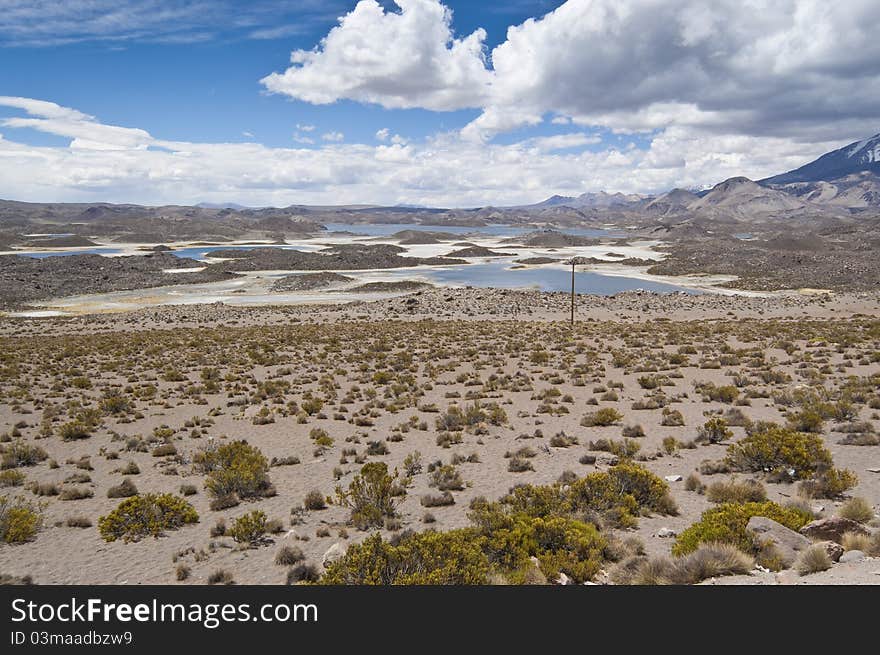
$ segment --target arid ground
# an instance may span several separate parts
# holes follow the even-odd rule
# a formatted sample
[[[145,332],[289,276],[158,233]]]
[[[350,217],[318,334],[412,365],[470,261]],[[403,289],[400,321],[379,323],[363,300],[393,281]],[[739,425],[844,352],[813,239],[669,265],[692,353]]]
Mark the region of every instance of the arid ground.
[[[9,580],[29,579],[38,584],[200,584],[217,581],[271,585],[315,577],[347,548],[377,531],[393,543],[411,531],[465,529],[475,499],[499,500],[516,485],[577,486],[572,481],[631,462],[658,475],[673,506],[636,507],[632,522],[589,514],[607,544],[583,582],[651,582],[650,565],[664,566],[686,529],[719,504],[766,499],[820,519],[850,513],[856,497],[876,513],[880,498],[880,297],[874,293],[761,297],[634,293],[610,297],[578,296],[576,325],[569,325],[567,294],[442,288],[391,299],[342,306],[243,308],[207,305],[71,318],[1,319],[0,331],[0,446],[3,450],[3,495],[34,506],[43,518],[34,536],[21,543],[0,545],[0,572]],[[844,547],[858,554],[802,574],[803,564],[749,552],[749,570],[730,578],[708,576],[709,582],[769,583],[880,583],[876,514],[859,518],[862,536],[845,535]],[[815,439],[831,452],[834,470],[851,472],[850,484],[829,484],[822,466],[813,471],[753,470],[728,460],[732,446],[767,428],[765,421]],[[99,521],[133,494],[170,493],[192,505],[199,520],[134,539],[103,539]],[[218,500],[205,454],[241,439],[266,457],[268,481],[255,496]],[[377,526],[361,530],[339,496],[371,461],[398,472],[394,508]],[[235,535],[236,518],[261,510],[264,522],[250,540]],[[539,553],[528,580],[554,582],[561,571]],[[493,567],[493,582],[518,579]]]

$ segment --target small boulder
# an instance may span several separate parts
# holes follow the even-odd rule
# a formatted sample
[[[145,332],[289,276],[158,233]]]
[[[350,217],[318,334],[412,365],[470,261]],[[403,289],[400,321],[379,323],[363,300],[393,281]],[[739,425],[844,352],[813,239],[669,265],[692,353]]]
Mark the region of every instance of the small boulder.
[[[347,550],[345,546],[337,542],[332,545],[324,554],[322,558],[322,564],[325,568],[330,564],[340,559],[345,556]]]
[[[755,539],[760,547],[772,547],[785,568],[791,567],[799,554],[811,545],[810,540],[804,536],[767,517],[755,516],[748,520],[747,530]]]
[[[682,481],[683,477],[680,475],[669,475],[664,477],[664,479],[668,482],[678,482]]]
[[[862,525],[855,521],[841,517],[832,517],[813,521],[800,529],[800,533],[814,540],[829,540],[840,543],[843,535],[848,532],[854,532],[858,534],[868,534],[868,531]]]
[[[821,545],[825,550],[831,560],[835,562],[839,561],[844,552],[843,546],[833,541],[822,541],[817,543],[817,545]]]
[[[840,563],[860,562],[865,560],[866,556],[864,552],[860,550],[849,550],[842,554],[839,560]]]
[[[659,529],[657,533],[657,537],[664,538],[669,538],[676,537],[677,535],[676,531],[667,527],[664,527]]]
[[[556,580],[556,585],[570,585],[574,584],[572,579],[567,575],[563,572],[559,572],[559,576]]]

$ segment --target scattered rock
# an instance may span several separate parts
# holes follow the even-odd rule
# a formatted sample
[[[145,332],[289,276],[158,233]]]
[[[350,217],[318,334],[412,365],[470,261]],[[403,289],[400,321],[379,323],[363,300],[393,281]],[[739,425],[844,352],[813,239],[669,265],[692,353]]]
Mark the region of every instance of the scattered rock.
[[[811,544],[809,539],[771,519],[759,516],[753,516],[747,524],[747,531],[754,536],[760,546],[772,546],[786,568],[792,565],[800,552],[807,549]]]
[[[556,580],[556,585],[572,585],[573,583],[572,579],[563,572],[559,572],[559,576]]]
[[[332,545],[324,554],[322,558],[322,564],[325,568],[330,564],[340,559],[345,556],[347,549],[345,546],[337,542]]]
[[[664,477],[664,479],[668,482],[677,482],[682,481],[683,477],[680,475],[669,475]]]
[[[855,521],[840,517],[830,517],[813,521],[800,529],[800,533],[814,540],[829,540],[840,543],[843,534],[847,532],[854,532],[860,534],[868,534],[868,532],[862,525]]]
[[[866,556],[864,552],[860,550],[852,550],[844,552],[841,556],[839,560],[840,563],[860,562],[865,560]]]
[[[667,527],[662,527],[664,528],[659,529],[657,533],[657,537],[664,538],[671,538],[677,536],[677,532],[672,529]]]

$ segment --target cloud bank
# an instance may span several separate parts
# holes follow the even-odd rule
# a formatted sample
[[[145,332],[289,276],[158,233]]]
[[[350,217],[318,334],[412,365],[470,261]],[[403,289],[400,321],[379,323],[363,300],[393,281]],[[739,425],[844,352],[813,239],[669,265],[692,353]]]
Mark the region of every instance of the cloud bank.
[[[733,175],[766,176],[800,164],[839,143],[802,144],[792,140],[765,137],[696,135],[680,127],[670,127],[655,137],[647,150],[631,147],[578,150],[597,141],[597,136],[575,131],[559,135],[526,139],[512,144],[474,143],[455,133],[441,134],[416,143],[384,132],[384,139],[369,145],[332,140],[317,148],[272,148],[256,143],[201,143],[162,140],[141,129],[108,125],[80,111],[38,99],[0,97],[0,105],[25,111],[27,116],[0,120],[0,197],[34,201],[107,201],[152,204],[192,204],[204,201],[263,205],[372,203],[393,205],[398,203],[454,207],[521,204],[538,201],[554,193],[575,195],[587,190],[611,189],[627,192],[662,191],[674,186],[701,187]],[[13,140],[17,129],[24,127],[71,139],[67,146],[34,146]]]
[[[506,131],[542,122],[549,113],[585,125],[598,125],[622,131],[646,131],[681,126],[716,134],[783,137],[812,141],[873,133],[880,117],[880,38],[880,17],[875,0],[848,0],[845,7],[819,0],[569,0],[551,13],[508,28],[506,40],[486,54],[484,30],[459,39],[453,33],[451,12],[438,0],[396,0],[399,11],[386,11],[374,0],[361,0],[312,51],[293,51],[290,68],[261,80],[268,90],[318,105],[346,99],[395,108],[418,107],[431,110],[482,109],[482,114],[462,131],[465,137],[482,141]]]

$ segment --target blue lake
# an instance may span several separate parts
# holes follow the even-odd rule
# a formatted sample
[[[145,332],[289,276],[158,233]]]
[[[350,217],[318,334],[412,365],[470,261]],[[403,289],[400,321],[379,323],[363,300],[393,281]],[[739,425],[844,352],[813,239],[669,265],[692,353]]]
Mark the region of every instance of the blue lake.
[[[571,291],[571,275],[570,270],[546,267],[540,267],[509,270],[510,260],[495,262],[433,268],[429,271],[419,270],[417,274],[428,278],[439,285],[465,286],[499,288],[533,288],[545,291]],[[702,293],[701,291],[675,285],[626,277],[605,275],[587,271],[576,271],[575,278],[576,292],[604,295],[612,295],[619,292],[639,289],[664,293],[675,292],[683,292],[695,295]],[[406,279],[413,277],[413,273],[403,270],[393,271],[394,278]]]

